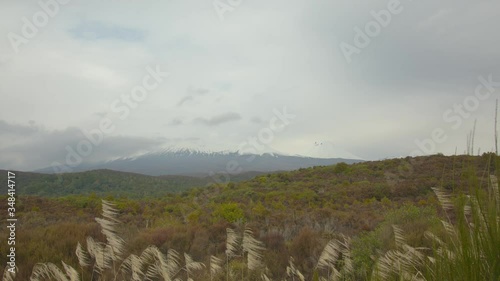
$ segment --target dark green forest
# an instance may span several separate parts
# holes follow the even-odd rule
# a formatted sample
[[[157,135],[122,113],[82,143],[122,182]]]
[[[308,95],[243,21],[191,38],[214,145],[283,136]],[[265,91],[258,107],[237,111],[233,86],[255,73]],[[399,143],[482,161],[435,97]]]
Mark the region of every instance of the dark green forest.
[[[176,175],[154,176],[108,170],[94,170],[90,171],[77,173],[51,174],[45,174],[26,172],[17,172],[18,177],[18,181],[17,193],[24,195],[30,195],[46,197],[57,197],[71,195],[90,195],[94,194],[100,196],[112,195],[116,197],[139,198],[151,198],[186,191],[194,187],[202,187],[214,182],[214,178],[220,181],[226,179],[219,175],[215,175],[212,177],[200,177]],[[236,182],[253,178],[254,176],[262,174],[261,172],[246,172],[231,177],[231,181]],[[0,182],[7,182],[7,171],[0,170]],[[5,185],[1,187],[4,195],[8,190]]]

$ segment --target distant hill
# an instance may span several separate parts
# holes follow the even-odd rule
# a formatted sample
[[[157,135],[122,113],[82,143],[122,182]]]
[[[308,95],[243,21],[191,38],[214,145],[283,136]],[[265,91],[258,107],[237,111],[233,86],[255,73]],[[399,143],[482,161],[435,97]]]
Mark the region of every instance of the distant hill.
[[[379,161],[355,163],[354,165],[318,165],[313,168],[300,168],[295,171],[259,172],[243,172],[235,175],[221,174],[198,176],[174,175],[151,176],[135,173],[117,171],[105,169],[56,175],[28,172],[17,172],[17,194],[50,197],[73,195],[87,195],[94,194],[98,196],[112,195],[116,197],[143,198],[164,196],[169,193],[181,193],[196,187],[205,187],[210,184],[249,181],[264,180],[264,176],[271,177],[275,182],[266,181],[266,187],[281,186],[289,181],[296,182],[302,182],[302,175],[312,173],[312,179],[327,177],[325,182],[314,180],[313,186],[326,188],[337,185],[347,185],[364,186],[368,189],[362,192],[366,195],[371,194],[381,187],[388,188],[388,185],[399,186],[406,192],[418,192],[415,190],[422,188],[427,190],[431,186],[442,184],[448,188],[452,183],[439,182],[444,170],[450,171],[462,167],[453,167],[454,158],[459,164],[469,157],[453,157],[435,156],[421,159],[426,159],[421,161],[414,160],[394,159]],[[295,159],[284,156],[267,155],[255,161],[263,161],[273,157],[285,159]],[[0,182],[7,182],[7,172],[0,170]],[[193,153],[193,159],[212,158],[206,155],[197,155]],[[183,152],[178,158],[186,161],[189,156]],[[1,185],[2,194],[6,194],[7,185]],[[486,163],[486,157],[478,157],[469,159],[480,159]],[[286,190],[290,191],[290,185],[286,183]],[[351,186],[350,190],[351,196],[355,189]],[[343,173],[343,168],[350,172]],[[312,184],[299,183],[306,186]]]
[[[220,183],[237,182],[251,179],[259,175],[283,171],[287,171],[316,166],[332,165],[340,162],[351,163],[360,162],[360,160],[340,159],[341,158],[323,159],[299,156],[290,156],[268,153],[260,155],[245,155],[229,152],[204,152],[193,150],[182,149],[178,150],[168,150],[156,153],[150,153],[134,158],[123,158],[95,164],[83,164],[74,168],[74,172],[55,175],[52,168],[47,168],[32,172],[19,172],[17,190],[18,194],[44,196],[62,196],[74,194],[85,195],[89,194],[123,196],[132,198],[151,197],[174,193],[182,192],[194,187],[202,187],[212,183]],[[0,181],[6,181],[6,172],[2,171]]]
[[[172,175],[159,177],[109,170],[95,170],[83,172],[68,173],[60,175],[46,174],[27,172],[16,172],[16,191],[17,195],[32,195],[48,197],[53,197],[71,195],[86,195],[95,194],[99,196],[108,195],[136,198],[161,196],[170,193],[177,193],[189,190],[194,187],[201,187],[214,182],[213,178],[207,177],[199,177]],[[231,178],[233,182],[250,179],[263,173],[253,172],[247,172]],[[0,170],[0,182],[7,182],[7,171]],[[2,194],[6,194],[7,185],[1,185]]]
[[[288,171],[316,166],[332,165],[341,162],[349,164],[360,162],[363,160],[336,158],[316,158],[300,156],[291,156],[271,153],[267,153],[259,155],[248,155],[235,152],[207,152],[185,149],[181,149],[175,150],[171,149],[166,151],[145,154],[137,157],[129,158],[123,158],[105,162],[92,164],[82,164],[72,169],[75,172],[102,169],[108,169],[118,171],[144,174],[153,176],[168,175],[184,175],[205,177],[213,173],[218,174],[231,174],[238,175],[248,172],[263,172]],[[48,173],[54,173],[53,167],[48,167],[35,172]]]

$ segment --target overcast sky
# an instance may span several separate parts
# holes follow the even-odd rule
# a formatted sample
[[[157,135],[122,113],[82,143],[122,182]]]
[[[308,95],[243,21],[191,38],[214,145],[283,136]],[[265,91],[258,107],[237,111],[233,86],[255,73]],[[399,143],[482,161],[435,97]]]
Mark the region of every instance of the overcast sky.
[[[416,142],[432,137],[434,131],[440,128],[438,142],[426,143],[429,152],[451,154],[465,152],[467,135],[476,120],[475,151],[493,151],[495,99],[500,95],[500,1],[385,1],[207,0],[134,1],[40,0],[49,8],[43,8],[38,1],[5,1],[0,2],[0,168],[31,170],[49,166],[54,161],[64,161],[68,146],[76,148],[79,142],[86,139],[84,132],[99,130],[103,121],[110,130],[103,134],[104,140],[93,147],[87,162],[138,154],[171,146],[216,150],[237,150],[249,137],[269,143],[265,149],[290,154],[308,154],[317,142],[328,142],[341,155],[354,155],[367,160],[406,156],[419,149]],[[158,84],[148,90],[144,100],[129,105],[120,100],[142,85],[155,71],[162,73]],[[279,130],[269,123],[284,109],[293,119]],[[371,35],[367,44],[356,44],[357,28],[365,33],[366,26]],[[480,84],[479,76],[497,82],[495,89]],[[470,102],[462,115],[455,112],[454,105]],[[482,99],[473,96],[478,86]],[[347,54],[345,45],[356,52]],[[377,13],[381,24],[373,22]]]

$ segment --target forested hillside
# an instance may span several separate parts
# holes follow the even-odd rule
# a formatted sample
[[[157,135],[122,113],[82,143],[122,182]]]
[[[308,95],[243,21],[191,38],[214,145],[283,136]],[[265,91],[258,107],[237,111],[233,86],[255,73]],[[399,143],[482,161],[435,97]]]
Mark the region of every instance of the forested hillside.
[[[78,241],[85,247],[88,236],[100,241],[106,240],[94,218],[101,215],[101,198],[114,204],[118,211],[117,218],[121,221],[116,230],[126,242],[127,253],[139,254],[150,244],[166,253],[169,249],[188,254],[195,260],[209,264],[210,255],[223,259],[227,249],[226,229],[230,228],[242,234],[247,227],[266,249],[262,254],[261,261],[266,267],[266,275],[275,280],[284,280],[292,257],[295,268],[309,280],[326,275],[326,271],[317,269],[316,265],[325,246],[332,238],[352,237],[351,249],[353,262],[357,269],[356,280],[365,280],[373,268],[375,256],[395,247],[392,225],[398,225],[406,233],[407,243],[413,246],[433,246],[423,235],[428,230],[438,234],[445,233],[439,219],[445,215],[432,187],[442,187],[442,190],[456,195],[468,191],[471,184],[488,187],[489,175],[495,173],[495,158],[489,153],[481,157],[465,156],[436,156],[399,159],[309,168],[296,171],[262,175],[246,181],[221,185],[200,186],[181,193],[172,193],[154,198],[128,199],[114,196],[107,180],[113,172],[98,171],[73,175],[71,188],[77,190],[79,182],[93,182],[94,190],[102,191],[89,196],[73,195],[54,198],[24,195],[22,191],[18,191],[17,215],[19,219],[18,240],[18,280],[28,280],[34,265],[39,262],[52,262],[59,265],[62,260],[75,268],[80,268],[75,252]],[[116,175],[127,191],[138,196],[145,195],[139,186],[160,184],[161,180],[137,176],[126,177],[121,173]],[[236,257],[228,266],[237,272],[244,264],[242,259]],[[21,174],[18,182],[28,182],[27,186],[36,186],[29,178],[30,174]],[[206,272],[202,270],[194,276],[196,280],[210,280]],[[47,183],[53,183],[54,179],[47,175],[47,180],[36,183],[42,191]],[[2,228],[0,238],[5,241],[7,232]],[[0,208],[7,209],[6,200],[1,199]],[[2,255],[0,263],[3,267],[7,259]],[[454,214],[446,214],[454,222]],[[92,273],[87,269],[84,273],[87,277]],[[151,181],[140,183],[141,179]]]
[[[216,182],[221,182],[230,181],[236,182],[249,179],[263,173],[255,172],[247,172],[232,176],[228,179],[221,175],[200,177],[171,175],[159,176],[151,176],[133,173],[121,172],[109,170],[94,170],[94,171],[58,174],[45,174],[26,172],[17,172],[18,178],[17,192],[21,195],[30,195],[48,197],[54,197],[72,195],[93,195],[104,196],[111,195],[117,197],[139,198],[163,196],[170,193],[184,192],[194,187],[201,187]],[[7,171],[0,170],[0,182],[6,182]],[[7,186],[1,186],[2,190],[2,194],[6,194]]]

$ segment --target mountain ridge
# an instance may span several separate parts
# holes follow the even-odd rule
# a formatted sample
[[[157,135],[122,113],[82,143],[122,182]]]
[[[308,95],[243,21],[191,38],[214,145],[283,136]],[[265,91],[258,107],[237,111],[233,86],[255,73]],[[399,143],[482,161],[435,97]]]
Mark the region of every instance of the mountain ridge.
[[[98,169],[89,171],[68,173],[57,175],[32,172],[12,171],[16,173],[16,194],[25,196],[28,195],[33,196],[52,197],[74,195],[87,195],[94,194],[100,196],[109,196],[134,198],[164,196],[169,193],[181,193],[196,187],[201,187],[216,183],[216,180],[219,175],[199,177],[197,176],[173,175],[152,176],[136,173],[118,171],[107,169]],[[230,178],[230,182],[237,182],[251,179],[264,174],[259,172],[245,172]],[[0,170],[0,181],[7,182],[7,170]],[[7,186],[1,189],[3,194],[7,194]]]
[[[248,154],[239,152],[223,151],[205,151],[194,149],[175,149],[170,148],[159,151],[151,152],[140,155],[131,157],[124,157],[96,163],[83,163],[70,169],[73,172],[78,172],[107,169],[117,171],[135,173],[153,176],[173,175],[198,176],[217,174],[222,174],[235,175],[246,172],[265,172],[288,171],[316,166],[332,165],[342,162],[349,164],[363,162],[363,160],[356,159],[334,158],[318,158],[306,156],[293,155],[289,155],[267,152],[260,154]],[[51,167],[47,167],[33,171],[40,173],[52,174],[56,171],[64,171],[69,169],[59,167],[55,168]]]

